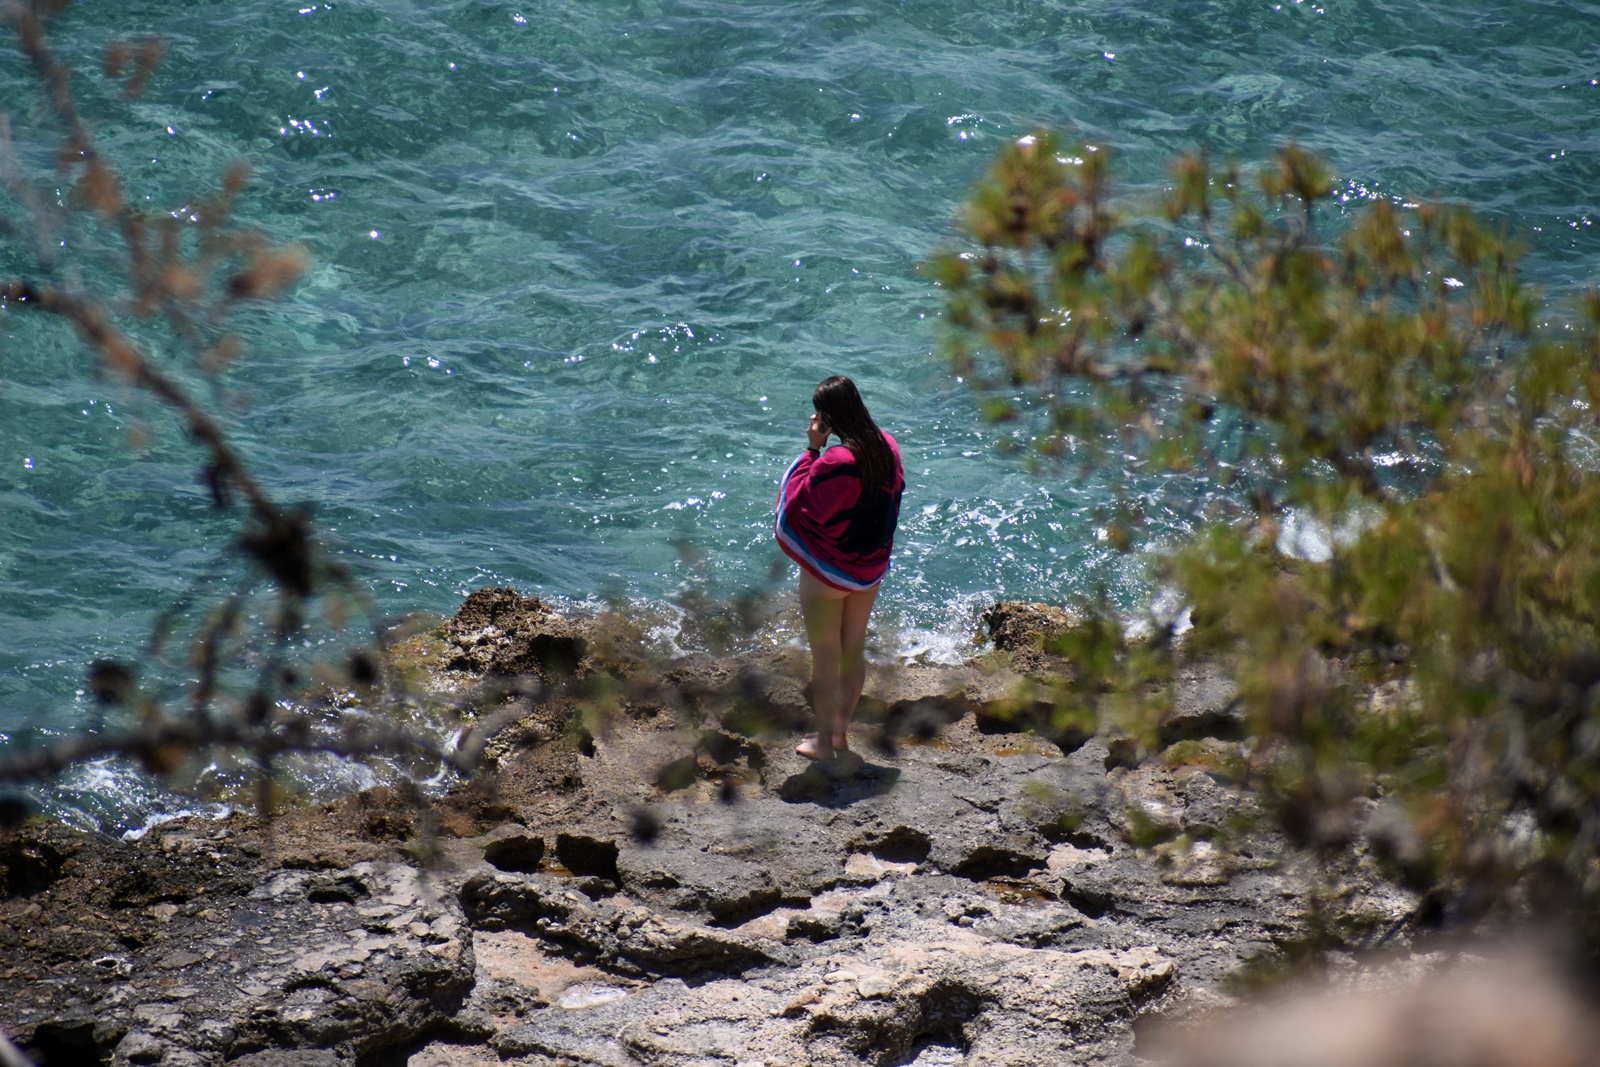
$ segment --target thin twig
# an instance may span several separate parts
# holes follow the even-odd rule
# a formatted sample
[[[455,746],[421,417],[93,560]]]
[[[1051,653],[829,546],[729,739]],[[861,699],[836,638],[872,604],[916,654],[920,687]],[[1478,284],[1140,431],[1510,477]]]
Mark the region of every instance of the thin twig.
[[[31,781],[51,778],[74,764],[106,758],[156,760],[167,751],[192,751],[216,745],[270,759],[287,754],[315,752],[351,757],[406,753],[424,756],[462,771],[455,756],[422,734],[381,720],[379,729],[353,730],[341,738],[315,738],[312,720],[302,715],[253,727],[236,718],[163,720],[111,735],[76,737],[0,759],[0,781]]]
[[[4,1032],[0,1030],[0,1067],[35,1067],[32,1061],[15,1046]]]
[[[19,280],[0,282],[0,299],[58,314],[70,323],[84,341],[103,356],[108,366],[124,374],[137,386],[154,394],[182,415],[190,434],[208,450],[213,468],[244,495],[253,516],[272,526],[285,519],[286,512],[266,495],[227,440],[221,426],[172,379],[119,330],[111,324],[101,308],[80,296]]]

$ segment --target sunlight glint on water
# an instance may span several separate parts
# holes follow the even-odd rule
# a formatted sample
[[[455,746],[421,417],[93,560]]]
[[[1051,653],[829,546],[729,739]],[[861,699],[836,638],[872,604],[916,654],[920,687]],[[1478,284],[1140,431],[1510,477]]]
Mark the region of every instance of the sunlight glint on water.
[[[318,264],[293,297],[245,321],[256,354],[228,380],[248,406],[235,431],[277,494],[316,501],[324,528],[369,578],[385,610],[449,612],[467,591],[490,582],[554,596],[668,598],[692,580],[724,592],[764,585],[777,557],[767,529],[776,478],[801,444],[810,388],[828,373],[850,373],[905,451],[909,484],[894,570],[880,603],[903,648],[957,656],[973,610],[998,596],[1058,601],[1103,590],[1130,608],[1145,598],[1140,557],[1121,557],[1097,536],[1111,502],[1105,486],[1073,467],[1036,478],[1002,457],[938,355],[938,293],[916,268],[949,235],[956,205],[996,147],[1040,124],[1072,128],[1114,150],[1130,183],[1158,189],[1168,155],[1196,146],[1253,159],[1289,137],[1330,154],[1353,203],[1370,196],[1462,198],[1506,218],[1533,244],[1530,267],[1557,293],[1595,276],[1599,11],[1593,3],[1062,4],[606,2],[335,3],[74,4],[57,36],[79,68],[90,113],[136,194],[169,211],[241,155],[257,168],[246,214],[277,237],[304,240]],[[100,379],[61,330],[0,311],[0,731],[18,742],[91,725],[80,682],[87,661],[134,650],[151,617],[210,556],[228,526],[210,515],[181,434],[149,404]],[[170,57],[145,99],[128,108],[93,89],[96,53],[113,32],[165,35]],[[137,824],[154,795],[127,773],[94,772],[62,794],[62,804]],[[1182,534],[1207,486],[1151,484],[1140,503],[1162,538]],[[0,101],[32,99],[20,58],[0,58]],[[127,430],[136,419],[154,423],[154,443],[131,448]],[[679,545],[692,542],[707,562],[696,572],[682,562]],[[22,145],[44,174],[48,147]]]

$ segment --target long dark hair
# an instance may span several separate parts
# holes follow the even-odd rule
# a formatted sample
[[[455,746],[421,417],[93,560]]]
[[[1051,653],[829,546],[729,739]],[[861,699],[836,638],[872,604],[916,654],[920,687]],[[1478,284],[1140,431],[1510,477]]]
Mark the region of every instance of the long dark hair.
[[[817,386],[813,394],[814,409],[827,420],[829,427],[854,454],[864,491],[892,488],[894,473],[894,458],[884,435],[873,421],[854,384],[848,377],[836,375],[826,379]]]

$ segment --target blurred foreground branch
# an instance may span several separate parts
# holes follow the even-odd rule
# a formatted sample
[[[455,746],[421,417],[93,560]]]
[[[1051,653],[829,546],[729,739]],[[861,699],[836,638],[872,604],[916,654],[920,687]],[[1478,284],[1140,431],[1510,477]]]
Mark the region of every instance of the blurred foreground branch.
[[[95,664],[88,686],[103,708],[121,708],[131,721],[107,731],[0,758],[0,781],[51,779],[73,763],[112,756],[133,759],[151,771],[170,774],[188,756],[219,747],[246,756],[269,778],[276,759],[290,753],[315,751],[367,759],[379,754],[422,756],[456,766],[462,759],[389,715],[404,699],[403,686],[388,663],[384,629],[366,590],[318,541],[307,508],[273,500],[212,412],[195,398],[192,380],[215,382],[245,352],[242,340],[227,328],[229,317],[251,303],[286,292],[304,271],[309,258],[298,245],[277,245],[256,230],[233,222],[233,209],[248,184],[248,167],[229,166],[216,192],[191,197],[179,212],[137,209],[82,117],[69,71],[47,44],[47,22],[68,5],[42,0],[4,0],[0,15],[44,88],[43,126],[19,131],[10,115],[0,114],[0,155],[7,189],[30,217],[7,221],[0,238],[17,275],[0,279],[0,306],[38,312],[62,320],[95,357],[99,371],[154,399],[172,413],[203,455],[200,476],[216,513],[238,517],[237,531],[216,562],[156,624],[145,662]],[[114,41],[106,50],[104,71],[131,101],[148,88],[163,53],[158,40]],[[365,641],[338,640],[337,660],[296,661],[317,624],[342,633],[352,614],[369,618],[373,632]],[[56,139],[54,182],[66,195],[46,196],[28,171],[14,138],[25,132],[40,144]],[[158,318],[188,363],[158,358],[149,338]],[[71,242],[93,263],[65,262],[57,234],[76,228],[85,239]],[[361,708],[342,711],[326,698],[339,689],[364,694]],[[165,650],[177,630],[186,634],[183,658],[169,663]],[[162,671],[179,676],[174,684],[140,679]],[[84,279],[121,278],[98,287]]]

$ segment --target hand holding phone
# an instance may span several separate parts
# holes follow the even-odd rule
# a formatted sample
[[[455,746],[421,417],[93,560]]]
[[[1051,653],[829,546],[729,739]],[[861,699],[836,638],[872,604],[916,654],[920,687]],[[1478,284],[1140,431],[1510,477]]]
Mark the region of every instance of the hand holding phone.
[[[812,415],[809,421],[807,430],[808,448],[820,450],[826,443],[827,439],[831,432],[831,426],[825,414],[818,412]]]

